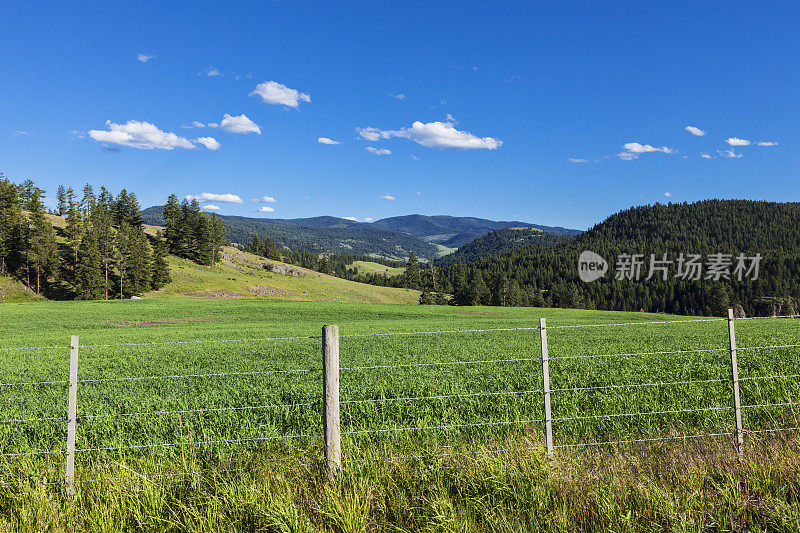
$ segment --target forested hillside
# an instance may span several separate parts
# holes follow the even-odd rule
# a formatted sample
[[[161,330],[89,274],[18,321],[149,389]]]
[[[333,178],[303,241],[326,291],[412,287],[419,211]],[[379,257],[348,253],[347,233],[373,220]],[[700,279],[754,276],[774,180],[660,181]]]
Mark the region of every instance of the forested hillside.
[[[697,314],[718,314],[732,304],[748,315],[778,312],[795,312],[800,293],[800,204],[736,200],[709,200],[690,204],[653,205],[633,208],[613,215],[584,234],[556,247],[528,246],[465,266],[458,265],[442,268],[439,277],[444,290],[455,293],[454,302],[461,304],[486,304],[498,300],[497,294],[514,294],[513,304]],[[595,251],[609,262],[609,272],[601,279],[586,284],[578,277],[578,257],[583,250]],[[626,269],[624,279],[617,279],[617,268],[632,261],[621,254],[643,254],[639,279],[626,279],[632,272]],[[739,253],[748,258],[761,254],[757,280],[752,280],[753,272],[736,272]],[[700,280],[687,271],[691,254],[701,255]],[[657,260],[670,260],[647,281],[652,253]],[[727,265],[719,274],[714,274],[714,263]],[[745,264],[750,270],[752,261]]]
[[[436,266],[445,266],[459,262],[470,263],[505,252],[529,245],[534,247],[543,246],[554,246],[566,243],[574,237],[567,235],[560,235],[548,233],[536,228],[504,228],[484,235],[460,247],[457,251],[435,260]]]
[[[148,231],[144,224],[136,195],[123,190],[115,197],[103,186],[96,195],[91,185],[85,185],[80,201],[72,188],[59,187],[57,194],[57,208],[48,214],[43,203],[45,192],[29,180],[17,185],[0,175],[0,274],[21,282],[34,293],[53,299],[100,299],[125,298],[163,287],[171,279],[166,257],[169,252],[205,265],[212,265],[219,260],[224,237],[221,224],[211,216],[200,212],[198,203],[174,204],[166,240],[160,232]]]
[[[442,215],[430,216],[416,214],[382,219],[375,221],[372,225],[382,229],[410,234],[430,242],[453,248],[458,248],[492,231],[504,228],[535,228],[552,234],[569,235],[574,235],[582,233],[578,230],[574,230],[561,227],[553,227],[517,221],[495,221],[471,217],[459,217]]]
[[[440,255],[438,247],[419,238],[408,234],[384,230],[371,224],[355,222],[334,217],[319,217],[300,219],[267,219],[220,215],[224,222],[227,238],[232,242],[243,244],[250,243],[254,234],[258,233],[262,237],[269,236],[279,248],[287,248],[291,250],[305,250],[318,254],[346,253],[346,254],[379,256],[389,259],[406,259],[412,251],[426,259],[434,259]],[[143,213],[144,219],[149,224],[164,225],[163,206],[147,208]]]

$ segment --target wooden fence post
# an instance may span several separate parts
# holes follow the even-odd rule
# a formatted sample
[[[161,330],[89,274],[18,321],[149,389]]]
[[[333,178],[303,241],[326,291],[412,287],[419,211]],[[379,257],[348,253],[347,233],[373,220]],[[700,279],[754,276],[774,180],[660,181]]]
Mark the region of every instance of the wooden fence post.
[[[543,385],[545,421],[546,443],[548,457],[552,458],[553,454],[552,422],[551,407],[548,347],[547,340],[546,319],[540,317],[540,330],[542,363]]]
[[[77,398],[78,353],[79,345],[79,337],[76,335],[71,336],[70,351],[70,363],[68,397],[68,416],[66,460],[66,492],[69,497],[74,497],[74,470]]]
[[[324,421],[325,457],[326,461],[327,479],[329,484],[334,484],[341,468],[340,414],[339,407],[339,338],[338,325],[325,325],[323,329],[323,355]]]
[[[740,398],[738,370],[737,351],[735,334],[734,317],[733,309],[728,309],[728,327],[729,335],[733,393],[735,416],[737,447],[737,451],[740,461],[743,457],[743,433]]]

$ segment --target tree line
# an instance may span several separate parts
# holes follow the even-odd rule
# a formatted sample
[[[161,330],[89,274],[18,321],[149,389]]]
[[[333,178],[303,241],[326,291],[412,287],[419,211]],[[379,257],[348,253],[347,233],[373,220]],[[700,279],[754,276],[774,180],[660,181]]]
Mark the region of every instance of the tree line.
[[[115,196],[103,186],[97,194],[90,184],[84,185],[80,199],[72,187],[59,186],[56,195],[56,207],[48,214],[44,204],[45,191],[29,179],[17,185],[0,174],[0,274],[15,277],[37,293],[56,299],[99,299],[126,298],[161,288],[171,281],[167,257],[170,252],[208,265],[219,259],[224,232],[220,221],[200,211],[196,202],[179,205],[165,236],[160,230],[153,236],[146,233],[137,196],[123,189]],[[47,214],[62,217],[57,219]]]

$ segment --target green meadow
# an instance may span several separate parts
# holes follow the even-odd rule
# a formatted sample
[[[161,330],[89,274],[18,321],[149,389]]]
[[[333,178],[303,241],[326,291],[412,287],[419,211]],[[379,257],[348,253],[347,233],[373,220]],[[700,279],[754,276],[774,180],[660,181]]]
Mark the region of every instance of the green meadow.
[[[607,506],[632,509],[629,524],[707,525],[708,512],[731,518],[745,503],[718,509],[716,492],[687,506],[660,507],[644,493],[631,508],[629,485],[652,480],[654,492],[672,501],[687,487],[674,476],[688,475],[706,491],[705,476],[725,475],[732,487],[743,468],[765,469],[776,475],[794,464],[795,432],[746,433],[747,467],[736,463],[732,437],[734,422],[727,321],[661,315],[553,309],[430,306],[252,300],[150,299],[106,302],[45,302],[3,305],[0,361],[2,416],[0,451],[6,453],[55,452],[2,458],[4,528],[92,529],[104,514],[124,522],[104,522],[102,529],[226,529],[222,516],[253,497],[251,523],[230,522],[230,530],[310,530],[414,529],[439,522],[439,529],[577,529],[627,523],[610,510],[592,507],[605,497]],[[750,432],[798,426],[798,377],[800,364],[800,332],[799,319],[736,321],[744,428]],[[339,325],[344,473],[339,497],[322,485],[321,326]],[[67,384],[7,385],[68,379],[70,334],[80,336],[76,470],[78,501],[64,504],[63,481]],[[552,464],[544,456],[540,317],[547,318],[555,452]],[[796,525],[796,474],[757,479],[763,491],[784,506],[778,515]],[[552,491],[573,471],[596,477],[598,494],[565,483],[582,496],[563,502]],[[599,472],[613,463],[620,469],[621,493],[603,489]],[[696,459],[684,472],[670,459],[670,478],[656,466],[668,456]],[[588,504],[571,520],[559,522],[555,515]],[[541,506],[543,522],[531,522],[533,505]],[[274,496],[259,501],[261,486],[270,486]],[[639,481],[628,470],[633,463],[645,471]],[[663,438],[670,440],[641,443],[600,443]],[[537,486],[518,493],[527,482]],[[173,475],[202,470],[207,474]]]

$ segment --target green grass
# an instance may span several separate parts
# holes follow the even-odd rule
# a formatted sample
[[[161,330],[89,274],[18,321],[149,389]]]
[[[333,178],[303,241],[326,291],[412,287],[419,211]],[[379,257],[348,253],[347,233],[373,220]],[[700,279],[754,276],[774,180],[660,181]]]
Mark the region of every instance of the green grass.
[[[354,282],[274,261],[267,260],[231,247],[226,247],[223,252],[223,261],[212,267],[203,266],[188,260],[170,256],[169,260],[172,282],[158,291],[144,295],[144,297],[188,297],[214,299],[248,299],[345,302],[360,303],[417,303],[420,292],[411,290],[376,286]],[[265,269],[263,265],[274,265],[273,270]]]
[[[38,296],[34,292],[30,290],[22,283],[7,276],[0,276],[0,304],[9,303],[20,303],[27,302],[42,301],[42,298]]]
[[[67,346],[70,334],[79,334],[83,345],[142,343],[319,335],[322,324],[340,325],[341,400],[382,400],[342,404],[342,429],[344,433],[398,428],[520,421],[531,422],[433,430],[347,434],[342,439],[346,461],[369,459],[370,468],[349,462],[349,482],[359,487],[358,502],[341,495],[327,503],[294,508],[286,502],[314,498],[294,490],[320,490],[314,483],[295,488],[295,468],[317,477],[322,437],[320,418],[320,339],[81,348],[79,379],[91,379],[298,369],[310,372],[81,383],[78,390],[79,416],[268,405],[313,404],[291,407],[79,419],[77,448],[102,448],[301,435],[307,438],[159,448],[141,448],[79,453],[76,460],[78,479],[125,476],[132,470],[151,474],[200,468],[251,467],[255,470],[229,487],[227,481],[175,480],[125,490],[152,492],[155,499],[179,498],[196,513],[203,497],[220,504],[220,490],[246,491],[275,475],[269,486],[285,483],[280,500],[312,524],[334,523],[337,512],[353,517],[363,505],[367,519],[397,525],[438,510],[446,524],[475,524],[483,512],[517,525],[525,523],[512,492],[535,478],[555,492],[563,481],[542,462],[542,394],[521,392],[542,389],[538,317],[548,318],[551,385],[555,389],[683,381],[725,380],[720,382],[578,391],[553,390],[553,418],[554,430],[555,445],[732,431],[733,421],[727,329],[725,321],[561,329],[557,326],[675,319],[662,315],[551,309],[503,308],[459,308],[430,306],[152,298],[138,301],[8,304],[1,307],[5,326],[0,346]],[[747,380],[754,376],[800,374],[798,348],[739,351],[742,404],[793,403],[800,395],[797,379]],[[65,385],[0,387],[4,419],[65,416],[67,394]],[[64,349],[4,352],[0,369],[3,383],[67,379],[69,353]],[[61,421],[1,425],[0,448],[4,453],[62,449],[65,424]],[[736,323],[739,347],[799,343],[800,320],[744,320]],[[60,479],[63,458],[7,459],[0,473],[36,492],[37,483]],[[524,474],[490,457],[394,461],[387,468],[379,457],[498,449],[533,448],[526,456]],[[744,426],[750,430],[799,426],[797,406],[744,408]],[[657,450],[690,450],[704,457],[733,457],[730,437],[651,445]],[[343,337],[350,334],[507,328],[516,326],[533,330],[359,337]],[[560,448],[555,451],[567,472],[573,462],[617,448],[604,446],[596,449]],[[796,472],[775,489],[796,518]],[[721,410],[579,420],[574,417],[717,407]],[[522,361],[347,370],[351,367],[505,359]],[[80,489],[94,506],[116,494],[114,485],[99,489],[88,483]],[[390,513],[388,497],[413,492],[406,517]],[[634,475],[621,485],[623,493],[608,493],[608,515],[627,500]],[[698,349],[717,351],[568,359],[562,357]],[[574,503],[536,493],[530,502],[571,508]],[[697,465],[699,479],[716,479],[725,469]],[[272,459],[300,459],[311,467],[265,466]],[[476,393],[484,396],[391,401],[384,399]],[[704,506],[685,510],[676,502],[669,516],[687,519]],[[433,495],[421,489],[426,475],[445,492]],[[478,501],[482,494],[497,507],[482,511]],[[650,517],[657,506],[652,500],[638,511]],[[675,486],[652,471],[654,485]],[[600,503],[603,491],[579,501]],[[748,446],[761,441],[759,435],[746,435]],[[43,489],[42,498],[54,500],[54,489]],[[768,482],[767,470],[749,481]],[[682,487],[673,487],[670,498],[684,493]],[[721,487],[736,484],[731,480],[718,480]],[[460,475],[456,465],[471,465]]]
[[[361,261],[356,261],[348,266],[348,268],[356,268],[359,274],[384,274],[388,277],[392,277],[402,275],[405,271],[405,267],[389,267],[385,265],[373,262]]]

